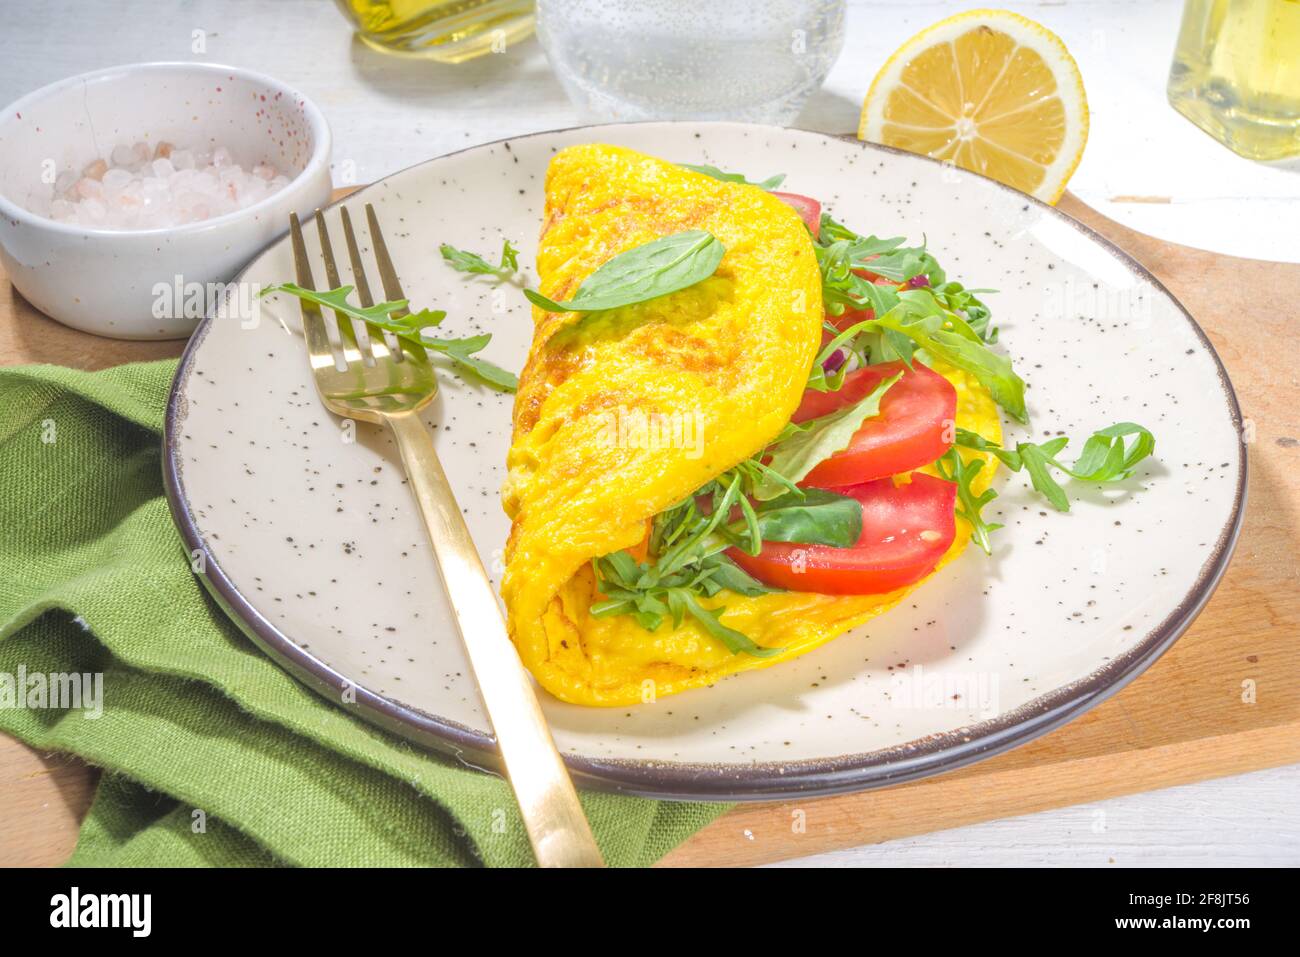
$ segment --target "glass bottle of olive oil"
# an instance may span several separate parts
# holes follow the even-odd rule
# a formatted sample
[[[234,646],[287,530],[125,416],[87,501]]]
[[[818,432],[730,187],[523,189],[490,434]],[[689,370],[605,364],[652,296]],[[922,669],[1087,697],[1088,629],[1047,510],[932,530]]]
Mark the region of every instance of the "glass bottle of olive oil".
[[[1192,122],[1243,157],[1260,160],[1276,160],[1300,155],[1300,0],[1187,0],[1167,90],[1169,102]]]
[[[426,58],[448,63],[459,63],[490,52],[502,52],[509,46],[527,37],[534,29],[534,0],[336,0],[338,6],[354,25],[360,38],[368,45],[383,52]]]

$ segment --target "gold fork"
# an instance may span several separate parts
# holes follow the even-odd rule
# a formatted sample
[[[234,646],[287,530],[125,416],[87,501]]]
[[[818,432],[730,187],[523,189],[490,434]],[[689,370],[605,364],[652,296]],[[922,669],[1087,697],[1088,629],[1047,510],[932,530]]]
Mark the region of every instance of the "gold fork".
[[[304,334],[318,392],[328,411],[346,418],[386,425],[392,432],[432,544],[434,555],[538,863],[542,866],[604,866],[571,780],[556,748],[527,675],[510,640],[495,595],[419,412],[434,398],[438,387],[435,372],[423,347],[395,338],[390,342],[378,328],[362,323],[359,337],[350,317],[335,312],[344,367],[340,371],[319,306],[300,300]],[[365,208],[371,242],[386,301],[405,299],[372,204]],[[356,291],[363,306],[374,305],[364,266],[347,208],[341,208],[341,219]],[[297,281],[304,288],[315,289],[299,220],[295,213],[290,220]],[[315,213],[328,288],[341,286],[323,212]]]

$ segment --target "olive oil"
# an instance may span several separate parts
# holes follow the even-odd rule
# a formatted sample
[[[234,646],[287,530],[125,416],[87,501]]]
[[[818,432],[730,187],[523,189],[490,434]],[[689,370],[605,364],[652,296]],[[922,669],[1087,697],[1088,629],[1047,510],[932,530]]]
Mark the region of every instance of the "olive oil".
[[[527,37],[534,29],[533,0],[336,0],[339,7],[354,25],[360,38],[368,45],[383,52],[426,58],[448,63],[459,63],[490,52],[502,52],[509,46]]]
[[[1277,160],[1300,155],[1300,0],[1187,0],[1167,90],[1170,103],[1192,122],[1243,157],[1260,160]]]

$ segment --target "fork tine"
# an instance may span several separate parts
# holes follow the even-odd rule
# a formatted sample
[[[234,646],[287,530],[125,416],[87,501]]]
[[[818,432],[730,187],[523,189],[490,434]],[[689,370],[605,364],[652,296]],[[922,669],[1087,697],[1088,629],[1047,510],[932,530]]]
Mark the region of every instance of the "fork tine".
[[[373,205],[368,203],[366,207],[367,219],[376,261],[377,261],[386,299],[397,300],[406,298],[402,290],[383,236]]]
[[[340,207],[341,217],[345,238],[355,283],[361,304],[366,307],[374,305],[364,265],[352,225],[349,212],[346,207]]]
[[[304,333],[313,369],[335,366],[334,351],[327,334],[320,308],[314,303],[301,298],[299,302]],[[298,285],[306,289],[315,290],[314,282],[297,212],[290,214],[291,242]]]
[[[365,269],[351,221],[350,214],[346,207],[340,207],[341,219],[355,287],[362,307],[371,307],[374,303]],[[366,324],[366,330],[372,350],[377,361],[389,357],[391,346],[396,344],[396,340],[379,328]],[[400,359],[402,354],[399,348],[391,351],[395,358]]]
[[[367,220],[374,254],[379,270],[386,300],[400,300],[406,298],[403,292],[377,218],[373,204],[366,203]],[[427,360],[427,353],[424,348],[408,340],[399,340],[398,344],[405,351],[421,360]],[[409,309],[404,308],[393,314],[399,316],[409,314]]]
[[[333,310],[335,317],[345,360],[349,363],[364,361],[365,351],[358,342],[356,332],[351,317],[337,310]],[[316,217],[322,256],[324,261],[327,280],[330,288],[338,288],[341,284],[334,258],[324,214],[317,209]]]

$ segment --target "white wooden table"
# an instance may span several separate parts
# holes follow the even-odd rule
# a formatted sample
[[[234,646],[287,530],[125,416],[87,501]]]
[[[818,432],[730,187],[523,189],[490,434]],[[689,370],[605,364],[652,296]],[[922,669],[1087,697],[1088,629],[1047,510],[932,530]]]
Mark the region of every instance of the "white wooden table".
[[[511,135],[575,125],[585,120],[570,107],[535,41],[456,67],[383,57],[355,41],[329,0],[202,0],[176,5],[147,0],[48,0],[7,8],[0,37],[0,104],[65,76],[123,62],[202,59],[259,69],[298,86],[324,110],[335,132],[334,177],[338,185],[367,182],[444,152]],[[1300,262],[1300,163],[1269,167],[1239,159],[1168,108],[1163,91],[1182,5],[1180,0],[1070,0],[1005,4],[1059,33],[1078,61],[1087,86],[1093,122],[1087,152],[1070,186],[1075,194],[1112,219],[1164,239],[1244,257]],[[816,864],[1300,864],[1300,767],[1291,767],[998,822],[807,859]],[[847,46],[824,87],[809,103],[796,125],[831,132],[855,130],[863,93],[885,57],[917,29],[974,3],[850,1]]]

